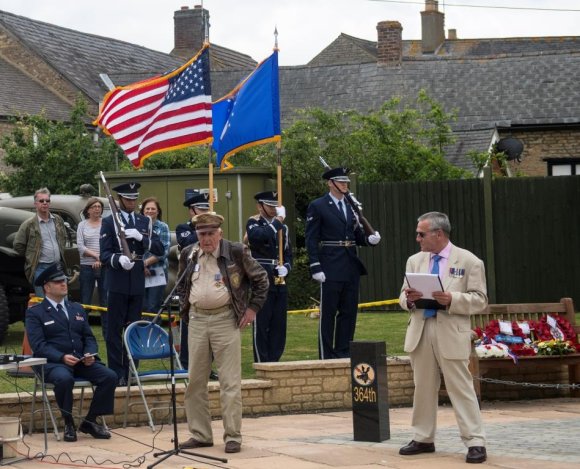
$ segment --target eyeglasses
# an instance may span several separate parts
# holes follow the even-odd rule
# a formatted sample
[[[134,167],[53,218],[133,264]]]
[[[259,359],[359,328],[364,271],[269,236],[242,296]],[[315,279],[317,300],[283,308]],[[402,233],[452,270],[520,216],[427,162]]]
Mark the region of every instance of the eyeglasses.
[[[416,236],[420,237],[422,240],[427,234],[428,233],[437,231],[440,229],[433,229],[426,232],[416,232]]]
[[[40,199],[36,201],[39,203],[50,203],[50,199]]]

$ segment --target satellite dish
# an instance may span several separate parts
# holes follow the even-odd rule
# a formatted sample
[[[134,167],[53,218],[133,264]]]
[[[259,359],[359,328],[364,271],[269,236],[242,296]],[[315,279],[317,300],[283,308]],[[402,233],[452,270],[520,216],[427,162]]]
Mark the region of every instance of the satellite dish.
[[[505,153],[508,161],[516,160],[521,163],[521,155],[523,151],[524,147],[522,141],[516,138],[512,137],[508,137],[501,139],[497,142],[496,147],[496,151]]]

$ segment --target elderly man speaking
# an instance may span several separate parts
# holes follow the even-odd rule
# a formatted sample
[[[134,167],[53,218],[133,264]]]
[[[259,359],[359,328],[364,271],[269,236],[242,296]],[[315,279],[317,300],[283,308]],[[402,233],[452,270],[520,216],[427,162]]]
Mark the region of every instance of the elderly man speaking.
[[[180,254],[179,268],[180,274],[185,271],[184,279],[177,289],[180,298],[181,316],[188,316],[189,366],[189,383],[185,395],[185,405],[188,424],[192,437],[179,446],[183,449],[189,449],[213,446],[213,441],[207,384],[213,355],[218,371],[224,431],[225,453],[236,453],[240,451],[242,442],[241,431],[242,408],[241,387],[241,329],[250,325],[265,302],[269,286],[267,273],[252,256],[245,245],[223,239],[221,226],[223,217],[214,213],[205,213],[194,217],[193,221],[199,241],[184,248]]]

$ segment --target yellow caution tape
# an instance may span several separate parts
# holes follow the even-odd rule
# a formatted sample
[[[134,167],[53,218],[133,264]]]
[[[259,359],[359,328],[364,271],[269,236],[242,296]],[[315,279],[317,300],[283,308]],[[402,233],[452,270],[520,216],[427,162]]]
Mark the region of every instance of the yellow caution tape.
[[[384,300],[372,302],[362,303],[358,304],[358,308],[361,309],[387,305],[398,304],[399,300],[397,299],[391,299],[389,300]],[[315,312],[319,312],[319,308],[306,308],[308,309],[291,310],[286,313],[288,314],[306,314]],[[82,307],[87,310],[106,312],[107,308],[105,307],[90,305],[81,304]],[[38,303],[42,301],[44,298],[36,297],[32,297],[29,301]],[[143,312],[142,315],[147,316],[155,317],[157,315],[155,313]],[[160,314],[161,318],[167,319],[170,317],[166,314]]]

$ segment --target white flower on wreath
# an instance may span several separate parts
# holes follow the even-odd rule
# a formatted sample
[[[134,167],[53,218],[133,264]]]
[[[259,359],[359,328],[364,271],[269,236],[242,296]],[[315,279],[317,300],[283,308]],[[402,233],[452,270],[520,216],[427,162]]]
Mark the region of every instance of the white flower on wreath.
[[[475,352],[479,358],[499,358],[508,357],[508,351],[509,349],[507,345],[500,343],[494,344],[480,344],[475,347]]]

